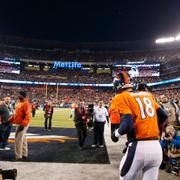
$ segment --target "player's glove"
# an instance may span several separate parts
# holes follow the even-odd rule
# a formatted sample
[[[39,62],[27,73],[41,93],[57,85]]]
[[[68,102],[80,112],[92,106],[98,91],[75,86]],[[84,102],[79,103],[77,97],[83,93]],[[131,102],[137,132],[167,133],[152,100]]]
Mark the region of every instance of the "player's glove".
[[[120,135],[118,131],[118,128],[116,131],[115,130],[111,136],[112,141],[114,142],[118,142]]]

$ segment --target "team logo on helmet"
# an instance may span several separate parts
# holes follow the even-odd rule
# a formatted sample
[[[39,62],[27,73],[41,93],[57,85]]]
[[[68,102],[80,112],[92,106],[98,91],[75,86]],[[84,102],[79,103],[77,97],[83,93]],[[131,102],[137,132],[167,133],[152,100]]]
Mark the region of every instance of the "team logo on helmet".
[[[133,86],[130,78],[128,74],[126,74],[128,73],[124,71],[120,71],[115,77],[113,81],[113,84],[115,91],[119,92],[117,91],[122,91],[124,89],[128,88],[132,88]]]

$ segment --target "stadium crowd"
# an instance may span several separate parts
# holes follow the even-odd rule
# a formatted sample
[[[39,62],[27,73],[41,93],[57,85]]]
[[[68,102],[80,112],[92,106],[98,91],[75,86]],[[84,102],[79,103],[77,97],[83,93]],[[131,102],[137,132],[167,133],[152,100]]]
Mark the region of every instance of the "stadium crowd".
[[[25,70],[27,71],[22,71],[20,72],[22,73],[18,74],[0,73],[0,79],[16,80],[20,80],[42,82],[47,82],[66,83],[80,83],[99,84],[107,84],[112,83],[112,80],[113,78],[111,73],[95,73],[86,71],[70,70],[50,71],[51,72],[41,71],[29,71]],[[162,77],[146,77],[144,74],[144,77],[137,77],[133,80],[137,83],[141,82],[150,83],[155,82],[159,82],[163,80],[169,79],[169,77],[168,76]]]
[[[59,86],[58,89],[58,93],[57,91],[57,87],[51,86],[47,86],[47,95],[46,92],[46,85],[23,86],[17,86],[1,85],[0,92],[0,97],[11,96],[11,98],[15,100],[17,96],[18,91],[22,90],[23,88],[29,95],[30,101],[32,102],[35,100],[41,104],[44,103],[47,98],[51,100],[55,103],[59,105],[70,104],[74,102],[77,102],[81,100],[89,104],[97,102],[103,99],[103,100],[105,104],[109,104],[111,100],[114,95],[114,91],[110,88],[104,88],[82,87],[63,87]],[[165,95],[169,100],[174,101],[178,101],[180,97],[180,89],[178,85],[170,85],[169,87],[153,88],[152,90],[154,95],[158,102],[160,101],[159,98],[161,95]],[[173,88],[176,87],[178,88]]]

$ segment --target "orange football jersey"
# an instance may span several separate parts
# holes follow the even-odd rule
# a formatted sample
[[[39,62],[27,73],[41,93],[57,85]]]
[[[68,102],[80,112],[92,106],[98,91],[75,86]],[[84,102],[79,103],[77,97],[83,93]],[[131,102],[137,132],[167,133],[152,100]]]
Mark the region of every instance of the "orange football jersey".
[[[138,91],[140,92],[131,92],[125,91],[115,96],[112,101],[111,108],[119,112],[120,115],[125,114],[131,114],[133,118],[134,126],[135,129],[136,139],[157,138],[159,138],[159,132],[157,116],[156,111],[160,106],[154,101],[154,98],[152,94],[148,92]]]
[[[114,111],[110,106],[109,111],[109,115],[111,124],[120,124],[120,115],[117,110],[114,109]]]

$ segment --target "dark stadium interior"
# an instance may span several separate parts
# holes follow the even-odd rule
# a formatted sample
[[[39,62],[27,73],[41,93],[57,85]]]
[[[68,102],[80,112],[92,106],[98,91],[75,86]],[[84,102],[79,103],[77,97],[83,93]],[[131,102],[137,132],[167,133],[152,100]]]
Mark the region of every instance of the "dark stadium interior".
[[[22,0],[14,1],[6,0],[1,3],[0,12],[1,10],[0,23],[1,28],[0,30],[1,34],[13,35],[22,37],[46,39],[50,39],[69,42],[93,42],[116,41],[128,41],[152,39],[156,38],[158,36],[167,35],[178,32],[179,26],[179,19],[180,15],[179,8],[180,2],[177,0],[172,1],[168,0],[152,0],[147,2],[142,0],[138,1],[128,0],[115,1],[111,2],[107,0],[98,0],[100,1],[90,0],[85,1],[81,0],[76,1],[70,0],[55,0],[51,1],[45,0],[41,0],[37,1],[33,0],[29,1],[28,3]]]

